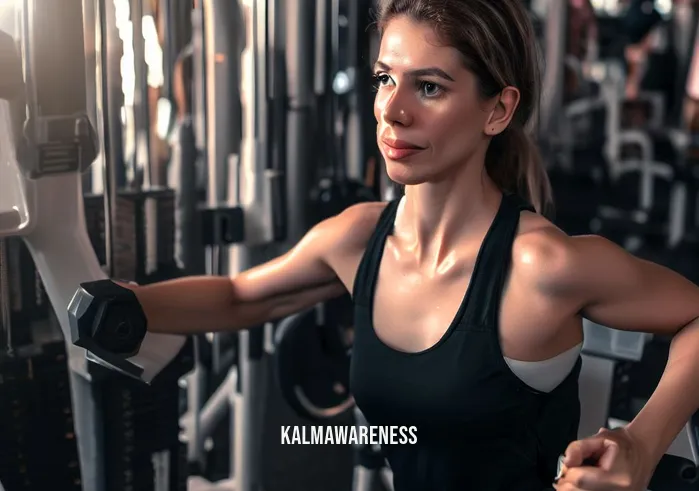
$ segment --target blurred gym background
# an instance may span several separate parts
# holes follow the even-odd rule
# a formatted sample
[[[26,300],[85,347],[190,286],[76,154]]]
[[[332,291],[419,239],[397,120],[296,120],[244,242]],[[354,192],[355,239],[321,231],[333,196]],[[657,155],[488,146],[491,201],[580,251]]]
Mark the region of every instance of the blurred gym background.
[[[109,276],[142,284],[190,274],[231,274],[286,251],[316,222],[360,201],[393,198],[399,191],[386,177],[376,145],[371,68],[379,42],[372,24],[372,0],[0,0],[0,29],[14,37],[26,61],[32,48],[35,75],[42,85],[43,108],[56,104],[74,85],[99,139],[96,160],[82,176],[85,222],[96,254]],[[0,238],[0,485],[7,491],[136,491],[212,490],[325,491],[390,489],[390,476],[378,449],[335,445],[282,446],[281,425],[353,425],[360,418],[346,389],[351,348],[351,308],[347,298],[320,306],[310,315],[261,327],[244,335],[219,334],[194,337],[152,387],[91,365],[88,396],[100,419],[89,427],[99,435],[90,454],[79,448],[70,386],[86,374],[76,375],[59,325],[33,258],[20,237]],[[545,67],[543,100],[534,126],[553,186],[556,206],[550,217],[567,234],[602,234],[637,255],[669,267],[699,282],[699,61],[696,57],[699,4],[689,0],[524,0],[537,31]],[[669,339],[619,331],[585,322],[584,372],[581,377],[582,435],[631,420],[655,388],[667,360]],[[661,464],[651,486],[654,491],[699,490],[696,423],[692,420]],[[70,32],[84,34],[70,45],[63,41]]]

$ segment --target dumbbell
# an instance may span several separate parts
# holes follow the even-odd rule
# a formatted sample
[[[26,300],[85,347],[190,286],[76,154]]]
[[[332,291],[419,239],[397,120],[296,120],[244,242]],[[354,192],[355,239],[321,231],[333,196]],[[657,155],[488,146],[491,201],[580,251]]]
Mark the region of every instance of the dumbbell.
[[[147,333],[147,319],[138,299],[133,291],[123,287],[110,280],[100,280],[81,284],[71,300],[68,309],[72,343],[87,350],[89,360],[142,381],[144,368],[130,359],[138,354]]]

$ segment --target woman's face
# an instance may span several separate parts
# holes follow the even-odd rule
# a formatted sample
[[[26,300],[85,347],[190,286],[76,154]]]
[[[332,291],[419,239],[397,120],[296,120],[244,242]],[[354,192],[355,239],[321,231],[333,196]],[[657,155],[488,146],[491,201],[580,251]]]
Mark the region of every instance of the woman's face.
[[[492,118],[497,101],[484,101],[479,95],[476,77],[464,67],[460,53],[454,48],[440,45],[437,37],[429,26],[411,21],[406,17],[396,17],[388,23],[384,32],[375,69],[378,89],[373,110],[377,121],[377,142],[385,160],[389,177],[400,184],[412,185],[449,179],[456,168],[465,164],[479,149],[484,152],[488,139],[486,125]]]

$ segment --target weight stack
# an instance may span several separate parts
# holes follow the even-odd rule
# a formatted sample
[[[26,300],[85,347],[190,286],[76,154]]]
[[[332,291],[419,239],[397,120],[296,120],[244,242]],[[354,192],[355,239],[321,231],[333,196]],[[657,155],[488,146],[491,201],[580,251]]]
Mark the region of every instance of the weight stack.
[[[0,357],[0,449],[0,480],[7,491],[43,491],[49,489],[72,491],[82,491],[80,469],[72,415],[71,399],[67,361],[64,342],[60,341],[39,347],[28,347],[18,350],[15,357]]]
[[[112,275],[116,278],[144,283],[152,273],[161,268],[170,268],[174,261],[175,221],[175,192],[170,189],[154,189],[150,190],[119,190],[116,202],[116,214],[115,223],[111,225],[114,244]],[[107,264],[105,245],[105,216],[104,199],[102,195],[86,194],[84,198],[85,217],[89,237],[101,265]]]
[[[188,474],[185,446],[179,442],[180,392],[178,379],[193,368],[193,360],[190,341],[178,357],[148,386],[140,382],[115,374],[96,388],[104,420],[105,475],[106,491],[186,491]],[[102,368],[94,366],[97,371]]]

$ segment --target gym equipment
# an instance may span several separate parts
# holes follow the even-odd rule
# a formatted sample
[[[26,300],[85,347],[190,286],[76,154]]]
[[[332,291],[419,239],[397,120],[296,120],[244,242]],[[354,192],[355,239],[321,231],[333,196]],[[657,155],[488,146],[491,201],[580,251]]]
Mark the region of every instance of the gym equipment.
[[[645,129],[658,130],[662,129],[665,118],[665,104],[661,94],[650,92],[640,92],[638,97],[632,100],[626,99],[622,100],[621,117],[622,115],[621,126],[626,129],[636,129],[641,128]]]
[[[693,491],[697,489],[697,485],[698,479],[696,466],[684,459],[673,455],[666,455],[661,460],[654,473],[649,486],[649,490],[656,491]]]
[[[303,222],[303,200],[290,201],[288,208],[277,202],[285,185],[296,195],[308,195],[306,166],[311,159],[310,144],[303,131],[309,127],[312,103],[311,85],[303,82],[311,79],[311,64],[306,62],[311,40],[307,27],[312,8],[308,4],[289,5],[287,15],[279,16],[275,8],[256,1],[243,4],[250,15],[245,17],[251,24],[245,29],[230,28],[241,19],[234,5],[217,2],[203,2],[198,5],[193,19],[207,20],[194,29],[203,36],[193,40],[195,58],[205,61],[206,71],[195,71],[195,87],[198,94],[205,93],[206,103],[195,104],[195,115],[206,115],[206,133],[200,132],[198,123],[194,125],[195,137],[209,136],[205,154],[208,161],[210,181],[207,207],[202,214],[205,242],[210,254],[209,273],[230,274],[262,260],[267,254],[253,249],[286,236],[296,241],[307,228]],[[231,481],[219,483],[219,487],[230,486],[234,480],[236,489],[249,489],[259,484],[258,449],[253,439],[258,430],[263,393],[260,381],[264,378],[264,355],[262,330],[241,332],[238,366],[231,370],[224,383],[205,405],[202,400],[201,373],[196,370],[186,380],[190,404],[189,411],[183,418],[190,462],[199,462],[204,439],[222,413],[221,406],[229,403],[233,408],[232,440],[234,447],[230,472],[234,476]],[[280,68],[267,73],[265,59],[271,52],[276,53],[284,44],[277,34],[283,31],[278,23],[268,29],[269,18],[278,18],[295,19],[286,30],[290,42],[287,54],[291,74],[288,92],[291,109],[288,116],[289,160],[293,165],[285,180],[279,149],[284,146],[278,138],[284,123],[278,120],[278,108],[285,95],[279,92]],[[249,96],[243,122],[243,145],[237,149],[235,125],[237,89],[236,61],[242,45],[231,34],[245,31],[248,35],[242,55],[241,80]],[[192,480],[192,486],[211,486],[202,479]],[[243,247],[229,248],[236,241],[242,241]],[[243,188],[237,176],[247,176]],[[206,80],[206,91],[202,83],[197,87],[197,80]],[[267,92],[268,87],[276,88],[272,93]],[[261,175],[258,180],[248,178]]]
[[[115,213],[119,226],[110,230],[112,240],[114,244],[112,259],[113,277],[127,279],[140,284],[146,283],[148,278],[162,270],[171,268],[175,260],[174,246],[176,233],[175,214],[175,192],[171,189],[150,188],[142,190],[126,189],[119,190],[114,201]],[[84,194],[85,218],[89,237],[101,264],[107,264],[105,241],[105,234],[107,227],[105,220],[104,195]]]
[[[392,472],[382,453],[381,449],[377,446],[369,445],[358,445],[355,449],[355,464],[352,491],[370,491],[375,489],[376,482],[378,477],[384,489],[388,491],[393,491],[393,477]],[[359,409],[355,407],[355,418],[357,427],[368,426],[368,423]]]
[[[322,178],[317,187],[313,188],[310,195],[312,215],[316,223],[338,214],[349,207],[358,203],[376,201],[376,197],[372,189],[368,186],[355,180],[347,179],[343,179],[339,180],[330,178]]]
[[[546,71],[543,78],[541,108],[538,116],[539,122],[538,133],[543,143],[555,146],[559,138],[558,133],[560,115],[559,110],[563,105],[564,79],[564,64],[566,45],[566,29],[568,14],[568,2],[547,2],[545,16],[544,41],[544,51]]]
[[[4,31],[0,31],[0,57],[4,63],[3,67],[7,72],[7,76],[0,81],[0,99],[11,100],[22,96],[22,91],[24,83],[22,77],[21,62],[17,44],[12,35]]]
[[[200,216],[203,226],[204,244],[208,249],[210,274],[233,274],[269,258],[273,251],[262,251],[260,247],[284,240],[288,235],[297,241],[306,228],[298,225],[305,212],[292,201],[286,204],[285,193],[305,195],[306,165],[311,159],[302,131],[307,127],[311,100],[303,93],[310,85],[291,79],[287,90],[282,54],[286,43],[282,36],[306,36],[304,20],[312,10],[303,2],[288,6],[288,12],[282,12],[282,3],[254,0],[238,3],[211,0],[197,3],[193,17],[194,86],[195,90],[193,126],[198,155],[206,157],[209,175],[207,206]],[[257,435],[261,432],[260,419],[263,412],[265,371],[264,332],[260,328],[239,333],[237,363],[229,372],[224,382],[206,402],[203,385],[206,375],[202,363],[186,379],[189,407],[182,419],[189,461],[201,465],[204,461],[204,442],[223,414],[226,405],[231,406],[231,460],[228,472],[231,479],[217,483],[217,489],[233,487],[237,490],[258,489],[261,480]],[[301,80],[308,71],[306,45],[298,54],[293,51],[299,43],[292,43],[288,55],[291,73]],[[214,486],[203,478],[192,480],[190,485],[196,489]],[[292,174],[286,176],[287,147],[294,164]],[[287,30],[282,28],[282,19],[294,19]],[[247,96],[245,106],[240,99],[241,88]],[[213,336],[214,349],[220,336]]]
[[[316,29],[314,91],[319,100],[318,110],[318,139],[325,143],[320,152],[319,178],[317,184],[310,192],[309,213],[315,223],[338,214],[348,207],[357,203],[376,200],[374,190],[363,182],[368,178],[365,165],[368,154],[361,144],[366,136],[364,132],[364,120],[357,114],[363,112],[358,103],[356,87],[360,69],[357,57],[359,42],[355,37],[361,23],[360,2],[346,4],[337,0],[319,0],[316,5]]]
[[[171,136],[171,156],[169,185],[175,189],[175,249],[173,253],[176,264],[187,274],[202,274],[205,270],[204,261],[205,257],[203,244],[198,239],[198,235],[186,231],[198,230],[201,226],[199,222],[198,206],[201,192],[199,188],[199,182],[197,169],[199,156],[196,147],[192,116],[190,115],[183,121],[178,122]]]
[[[95,356],[94,360],[99,363],[105,362],[110,367],[139,380],[148,369],[147,364],[139,359],[128,360],[137,355],[147,334],[147,319],[134,292],[118,285],[110,280],[99,280],[94,282],[82,283],[68,306],[72,343],[88,351],[90,357]],[[152,378],[148,377],[144,380],[149,383]]]
[[[207,139],[196,144],[200,148],[206,146],[205,155],[208,169],[207,206],[212,225],[207,242],[209,259],[207,270],[210,274],[233,274],[249,265],[245,249],[231,247],[234,240],[243,240],[247,243],[265,243],[271,238],[270,183],[281,176],[268,174],[266,182],[262,177],[266,168],[268,126],[265,118],[267,86],[265,65],[256,58],[268,54],[267,29],[263,8],[258,0],[243,3],[208,0],[197,4],[193,15],[194,79],[195,95],[194,106],[196,139]],[[223,397],[206,399],[203,385],[206,375],[202,363],[187,377],[188,413],[182,418],[190,423],[185,426],[189,461],[204,466],[204,442],[214,425],[203,429],[203,416],[214,403],[231,408],[230,439],[233,449],[228,470],[229,480],[219,483],[222,489],[252,490],[260,485],[258,456],[253,434],[260,434],[259,415],[265,394],[259,384],[263,372],[261,351],[257,350],[260,334],[258,329],[239,335],[238,364],[230,369],[229,377],[236,380],[237,386],[225,384]],[[253,107],[243,107],[239,84],[250,89],[248,100]],[[253,177],[245,190],[240,184],[240,176],[247,172]],[[231,213],[241,215],[237,210],[244,210],[244,219],[234,224]],[[203,478],[196,483],[197,489],[214,486]],[[232,225],[224,235],[220,226]],[[225,412],[217,410],[213,413],[220,418]],[[250,16],[242,15],[245,8],[249,9]],[[255,206],[254,199],[265,204]],[[252,201],[243,201],[251,195]]]
[[[0,145],[0,182],[16,184],[0,194],[0,235],[8,235],[23,232],[31,228],[31,224],[28,210],[29,206],[27,193],[19,184],[22,178],[21,170],[17,163],[14,153],[14,138],[18,130],[9,112],[9,103],[23,99],[23,83],[21,73],[21,61],[15,40],[8,34],[0,31],[0,54],[3,66],[7,68],[7,81],[4,76],[0,89],[0,102],[4,107],[0,124],[2,131],[2,145]]]
[[[173,390],[182,374],[190,369],[192,365],[190,350],[184,348],[177,357],[162,371],[151,385],[147,386],[138,381],[124,377],[112,377],[109,388],[99,394],[105,420],[110,422],[104,428],[106,471],[108,477],[107,490],[118,491],[132,487],[136,489],[184,489],[187,484],[189,468],[186,462],[186,446],[179,441],[179,390]]]
[[[3,106],[2,119],[27,115],[24,130],[17,142],[17,159],[13,166],[20,171],[13,180],[2,181],[2,195],[18,197],[16,208],[26,210],[26,225],[3,229],[3,235],[21,235],[31,253],[66,340],[70,339],[70,327],[66,307],[79,282],[107,278],[96,257],[86,231],[83,209],[80,172],[88,168],[98,151],[95,134],[86,115],[86,103],[82,3],[78,1],[63,2],[50,8],[33,0],[26,0],[20,5],[21,39],[26,87],[26,105],[16,105],[17,111],[8,113],[8,106]],[[93,394],[100,381],[93,368],[86,364],[83,350],[69,343],[67,347],[74,417],[81,467],[82,484],[85,490],[100,491],[107,489],[105,481],[109,474],[105,454],[101,419],[104,415],[100,402]],[[139,352],[140,356],[150,349],[161,364],[153,363],[144,368],[144,377],[151,379],[180,352],[185,340],[176,336],[153,336],[148,333]],[[107,263],[111,263],[112,246],[107,226]],[[3,145],[3,150],[11,158],[12,145]],[[97,16],[104,27],[104,11]],[[112,226],[114,219],[107,213],[107,223]],[[106,186],[107,201],[113,189]],[[54,51],[57,42],[65,49]]]
[[[82,491],[81,475],[75,436],[65,342],[59,340],[37,345],[27,345],[19,348],[13,357],[0,356],[0,389],[4,395],[0,403],[0,476],[7,490],[25,491],[47,489],[60,489],[68,491]],[[23,327],[29,329],[29,323]],[[46,458],[50,452],[52,458]]]
[[[379,166],[372,166],[372,162],[377,162],[382,158],[375,142],[376,136],[373,111],[374,94],[371,83],[373,76],[372,67],[365,61],[374,58],[378,37],[376,32],[366,28],[372,25],[374,4],[374,0],[359,0],[352,2],[346,2],[345,6],[347,10],[344,19],[338,19],[340,26],[345,28],[347,38],[345,63],[338,73],[346,72],[353,84],[348,84],[346,96],[347,118],[345,128],[345,160],[349,177],[365,183],[372,189],[375,196],[379,196],[381,188],[378,184]]]
[[[347,327],[339,325],[337,316],[332,316],[321,321],[326,305],[284,319],[277,328],[275,336],[275,358],[277,379],[286,402],[302,417],[314,421],[331,419],[349,410],[355,404],[349,390],[350,349],[347,342]]]
[[[0,270],[2,275],[0,287],[1,304],[3,315],[0,325],[2,329],[2,335],[0,356],[6,355],[10,357],[14,356],[19,348],[25,346],[55,338],[44,331],[51,331],[46,325],[52,313],[45,289],[36,270],[31,256],[24,243],[15,236],[0,240]],[[43,326],[40,333],[36,331],[37,324]]]

